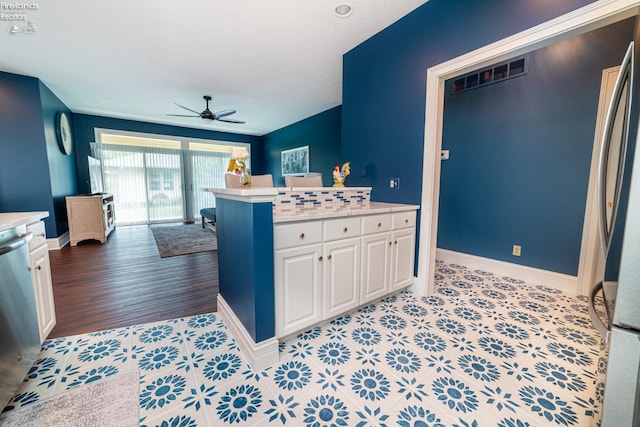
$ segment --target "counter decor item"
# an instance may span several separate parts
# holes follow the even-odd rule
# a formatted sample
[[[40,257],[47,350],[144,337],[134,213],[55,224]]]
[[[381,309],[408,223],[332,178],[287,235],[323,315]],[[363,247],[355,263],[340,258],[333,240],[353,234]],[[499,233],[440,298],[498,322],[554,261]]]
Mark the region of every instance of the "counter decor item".
[[[344,187],[344,181],[350,173],[350,162],[345,162],[342,166],[336,165],[334,169],[333,174],[334,187]]]
[[[251,182],[250,171],[247,167],[247,161],[249,157],[249,154],[246,148],[242,147],[238,148],[235,148],[232,153],[227,170],[228,172],[234,173],[241,176],[241,185],[243,188],[247,188],[251,187]]]

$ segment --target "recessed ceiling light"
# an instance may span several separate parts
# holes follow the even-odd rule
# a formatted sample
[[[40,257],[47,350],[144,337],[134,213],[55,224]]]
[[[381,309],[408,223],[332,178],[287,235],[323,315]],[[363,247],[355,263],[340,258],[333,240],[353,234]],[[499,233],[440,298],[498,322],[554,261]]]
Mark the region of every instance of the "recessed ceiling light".
[[[343,18],[347,17],[351,14],[352,10],[351,6],[349,4],[345,3],[341,3],[336,6],[334,10],[337,16]]]

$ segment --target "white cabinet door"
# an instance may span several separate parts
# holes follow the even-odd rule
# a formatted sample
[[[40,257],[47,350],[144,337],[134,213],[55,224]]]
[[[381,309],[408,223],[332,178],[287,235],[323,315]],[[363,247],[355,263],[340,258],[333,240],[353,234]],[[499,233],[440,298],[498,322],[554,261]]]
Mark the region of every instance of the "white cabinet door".
[[[414,266],[415,256],[415,228],[408,228],[392,232],[391,280],[390,287],[391,292],[407,286],[413,283]]]
[[[386,232],[364,236],[362,239],[362,244],[361,259],[362,263],[361,286],[360,303],[363,304],[385,296],[389,293],[391,246],[390,232]]]
[[[32,278],[34,289],[39,329],[41,341],[43,342],[56,324],[56,318],[51,275],[48,247],[44,244],[35,249],[30,252],[30,258],[32,273]]]
[[[360,237],[329,242],[324,244],[323,278],[324,282],[324,291],[323,318],[327,319],[344,313],[359,306],[360,248]]]
[[[277,337],[283,337],[301,330],[322,320],[322,273],[321,266],[322,244],[316,244],[307,246],[275,251],[275,260],[276,333]]]

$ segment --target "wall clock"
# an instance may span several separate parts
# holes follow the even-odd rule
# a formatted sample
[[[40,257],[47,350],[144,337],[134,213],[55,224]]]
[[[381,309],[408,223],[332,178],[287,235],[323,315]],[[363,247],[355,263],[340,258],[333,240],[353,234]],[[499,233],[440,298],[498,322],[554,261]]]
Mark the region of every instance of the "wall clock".
[[[70,125],[68,115],[64,112],[59,112],[56,117],[56,132],[59,145],[61,152],[66,155],[70,155],[72,151],[72,137]]]

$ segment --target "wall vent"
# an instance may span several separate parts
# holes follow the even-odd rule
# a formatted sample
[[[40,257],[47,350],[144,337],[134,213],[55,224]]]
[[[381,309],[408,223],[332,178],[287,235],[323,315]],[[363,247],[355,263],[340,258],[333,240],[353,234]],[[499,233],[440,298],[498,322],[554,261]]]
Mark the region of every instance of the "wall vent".
[[[453,79],[452,94],[454,94],[499,82],[512,78],[527,74],[527,65],[526,56],[500,63],[482,68]]]

